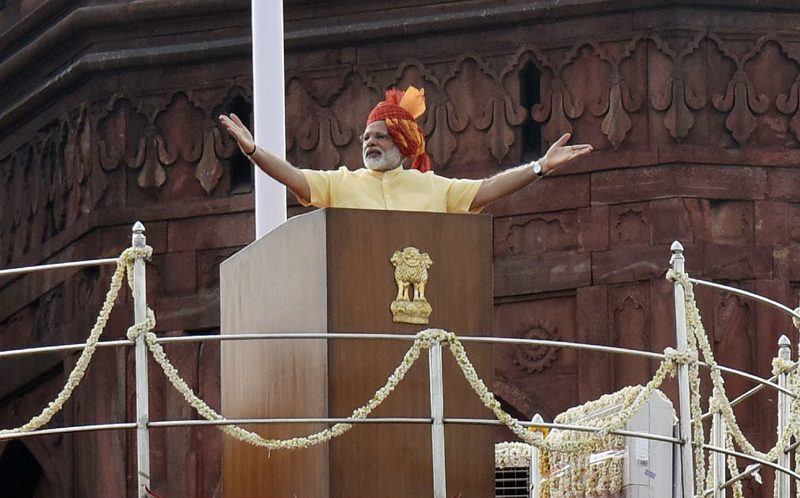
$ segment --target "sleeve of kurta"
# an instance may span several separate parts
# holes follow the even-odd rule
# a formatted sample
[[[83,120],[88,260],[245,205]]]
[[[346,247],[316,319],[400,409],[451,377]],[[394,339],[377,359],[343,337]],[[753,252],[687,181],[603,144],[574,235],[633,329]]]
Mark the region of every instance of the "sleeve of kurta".
[[[447,190],[447,212],[452,213],[466,213],[471,212],[476,213],[481,211],[481,209],[476,209],[470,210],[470,206],[484,180],[460,179],[451,179],[449,187]]]
[[[324,171],[305,169],[301,170],[308,183],[310,195],[308,203],[301,199],[298,199],[303,206],[312,206],[320,208],[330,207],[331,203],[331,185],[335,171]]]

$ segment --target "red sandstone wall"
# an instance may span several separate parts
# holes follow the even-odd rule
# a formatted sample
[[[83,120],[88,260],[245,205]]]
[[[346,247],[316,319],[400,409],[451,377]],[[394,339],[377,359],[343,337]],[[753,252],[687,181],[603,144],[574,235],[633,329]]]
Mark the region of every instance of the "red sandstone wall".
[[[495,217],[495,334],[571,340],[659,350],[673,344],[671,286],[663,279],[673,239],[685,244],[688,270],[694,275],[733,283],[791,304],[797,297],[800,187],[794,167],[800,162],[797,82],[800,65],[797,9],[761,2],[757,11],[746,2],[696,2],[692,9],[664,1],[544,3],[532,9],[529,2],[416,2],[408,0],[362,12],[363,3],[287,1],[287,145],[289,158],[298,165],[325,168],[359,164],[358,136],[370,107],[388,86],[424,86],[430,104],[423,124],[436,171],[448,176],[481,177],[536,156],[563,131],[595,146],[594,155],[488,209]],[[172,8],[117,1],[74,9],[65,2],[42,2],[39,10],[9,0],[0,16],[0,194],[0,267],[115,255],[128,244],[132,221],[143,220],[155,254],[148,278],[160,335],[215,333],[219,323],[217,269],[220,262],[252,238],[254,220],[246,166],[213,120],[220,111],[250,109],[248,2],[186,1]],[[649,362],[561,350],[517,347],[496,349],[497,380],[494,388],[510,410],[526,418],[539,411],[548,419],[566,408],[627,384],[644,381],[655,369]],[[106,268],[0,282],[0,348],[81,341],[88,331],[110,273]],[[49,496],[131,496],[135,484],[132,434],[102,433],[71,437],[30,439],[25,442],[42,466]],[[767,375],[779,333],[791,333],[790,322],[738,298],[699,292],[705,320],[722,363]],[[163,496],[219,496],[218,435],[214,430],[172,430],[153,433],[154,489]],[[133,420],[132,376],[128,353],[101,352],[87,380],[56,424]],[[0,428],[27,421],[55,393],[75,359],[69,354],[0,364]],[[213,404],[218,403],[218,357],[216,345],[168,347],[182,374]],[[772,442],[774,396],[764,396],[740,412],[746,429],[762,447]],[[153,369],[153,418],[196,417]],[[123,296],[107,337],[122,338],[130,318],[129,296]],[[730,379],[728,388],[739,393],[750,385]],[[120,18],[138,29],[119,30]],[[290,212],[301,211],[291,198]]]

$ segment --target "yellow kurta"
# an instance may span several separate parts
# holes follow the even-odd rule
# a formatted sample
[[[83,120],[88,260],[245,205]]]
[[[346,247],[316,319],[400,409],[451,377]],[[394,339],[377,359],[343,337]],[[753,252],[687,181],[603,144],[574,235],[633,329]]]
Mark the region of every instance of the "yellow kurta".
[[[483,180],[451,179],[439,176],[430,171],[423,173],[413,169],[407,170],[401,167],[385,172],[380,172],[362,168],[352,172],[343,166],[337,170],[329,171],[301,170],[309,183],[311,201],[303,204],[318,207],[327,207],[369,209],[462,213],[470,212],[470,206]]]

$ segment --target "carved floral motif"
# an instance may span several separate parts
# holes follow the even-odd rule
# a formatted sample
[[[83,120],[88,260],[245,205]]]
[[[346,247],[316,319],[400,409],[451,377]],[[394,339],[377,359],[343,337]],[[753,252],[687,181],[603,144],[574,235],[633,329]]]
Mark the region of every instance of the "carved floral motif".
[[[286,99],[287,114],[286,121],[287,151],[296,164],[308,167],[329,169],[344,165],[357,168],[361,163],[360,144],[357,138],[363,130],[364,123],[371,107],[382,93],[370,77],[348,65],[341,74],[315,81],[303,75],[291,75],[287,76]]]
[[[549,98],[542,103],[535,106],[532,110],[531,116],[539,123],[545,123],[543,136],[547,143],[552,143],[565,133],[570,133],[574,130],[569,120],[581,118],[584,109],[583,102],[573,96],[563,79],[557,77],[552,80]]]
[[[431,158],[434,166],[440,170],[445,167],[456,147],[458,142],[453,133],[453,123],[462,131],[466,127],[467,121],[461,122],[461,113],[448,116],[451,111],[455,111],[443,89],[441,79],[419,59],[414,58],[402,61],[392,77],[388,87],[401,88],[406,88],[411,85],[424,89],[426,101],[426,111],[420,119],[419,123],[426,138],[426,151]]]
[[[195,177],[200,183],[204,190],[209,194],[214,190],[223,174],[224,167],[219,158],[232,155],[235,145],[232,143],[224,144],[219,128],[213,128],[204,132],[202,140],[203,147],[195,172]]]
[[[725,123],[727,129],[731,132],[734,139],[742,146],[747,142],[757,125],[755,114],[763,114],[768,109],[769,101],[766,95],[759,94],[745,69],[747,61],[753,58],[758,52],[764,43],[760,43],[746,54],[740,58],[731,50],[717,36],[709,35],[710,39],[714,41],[723,54],[736,64],[736,70],[726,87],[725,93],[712,96],[712,101],[715,108],[720,111],[729,113]]]
[[[237,152],[235,144],[222,135],[212,116],[230,103],[231,95],[248,99],[247,90],[220,87],[212,90],[185,93],[181,91],[136,100],[115,93],[105,104],[91,105],[84,101],[75,109],[59,116],[43,127],[25,143],[0,159],[0,207],[3,213],[0,219],[2,262],[5,266],[50,239],[103,205],[111,184],[110,177],[121,167],[138,171],[136,179],[138,188],[161,189],[168,179],[168,168],[180,162],[194,166],[194,177],[206,193],[211,194],[219,184],[226,167],[224,162]]]
[[[477,99],[473,97],[471,117],[468,117],[475,129],[484,133],[484,143],[498,163],[504,159],[515,139],[514,128],[522,123],[526,117],[524,109],[514,103],[508,92],[500,83],[497,75],[481,57],[475,54],[469,54],[455,63],[456,71],[445,80],[450,81],[457,77],[460,72],[465,72],[464,81],[459,86],[463,89],[457,100],[462,100],[470,95],[479,96]]]
[[[547,346],[531,345],[516,345],[512,354],[512,362],[521,370],[528,373],[538,373],[545,370],[558,360],[560,348]],[[561,335],[557,327],[543,320],[524,323],[522,328],[513,332],[513,336],[527,339],[550,340],[561,340]]]
[[[615,289],[609,296],[610,312],[610,344],[620,347],[647,351],[650,346],[648,338],[649,323],[649,305],[644,289],[633,286]],[[617,355],[612,358],[612,364],[615,386],[622,386],[639,384],[649,376],[650,364],[646,359],[626,357]]]
[[[757,95],[754,87],[747,74],[743,70],[738,70],[730,81],[724,95],[715,95],[712,100],[716,109],[725,112],[730,111],[725,123],[727,128],[740,145],[744,145],[747,141],[757,125],[754,113],[761,114],[767,110],[769,103],[767,97],[762,94]]]
[[[544,68],[548,69],[552,74],[549,84],[544,86],[542,101],[531,109],[531,115],[536,122],[544,124],[542,134],[544,140],[548,145],[554,142],[565,133],[573,133],[573,128],[570,119],[579,119],[584,113],[584,102],[580,97],[573,94],[564,76],[565,69],[573,65],[578,58],[580,51],[587,43],[581,42],[572,47],[563,58],[559,64],[553,64],[547,58],[544,62]]]
[[[788,115],[792,115],[789,126],[797,139],[800,140],[800,111],[800,104],[800,75],[799,73],[788,93],[779,95],[776,100],[776,108],[781,112]]]
[[[630,42],[624,46],[621,54],[616,57],[599,46],[593,44],[595,51],[601,59],[610,65],[612,70],[608,96],[604,96],[592,107],[591,112],[596,116],[604,116],[601,126],[601,130],[615,149],[619,148],[632,127],[632,123],[628,113],[636,113],[641,107],[643,100],[634,96],[632,91],[622,74],[620,67],[623,61],[631,57],[637,44],[641,40],[641,36],[635,36]]]
[[[793,115],[789,123],[789,128],[794,135],[796,140],[800,141],[800,106],[798,103],[798,96],[800,96],[800,72],[795,77],[788,92],[783,93],[776,96],[775,104],[778,111],[784,114]],[[792,67],[796,71],[800,62],[800,52],[796,46],[786,45],[782,39],[770,36],[762,38],[760,45],[763,46],[767,41],[774,42],[778,45]]]
[[[604,40],[597,36],[578,39],[567,46],[539,46],[527,40],[512,53],[478,51],[447,59],[418,56],[394,63],[395,69],[351,59],[312,70],[289,67],[286,85],[287,110],[287,149],[293,162],[301,166],[330,168],[345,164],[356,168],[361,162],[358,139],[366,116],[385,88],[413,84],[426,88],[428,111],[421,123],[436,170],[447,171],[454,160],[467,160],[490,167],[520,160],[528,144],[518,142],[522,126],[540,125],[544,146],[564,133],[592,126],[616,149],[627,148],[637,113],[647,113],[644,102],[660,114],[660,125],[678,143],[687,138],[701,112],[710,115],[705,124],[714,126],[713,113],[724,113],[725,128],[739,145],[746,147],[774,98],[776,111],[786,116],[786,126],[800,142],[800,55],[788,33],[769,33],[751,43],[700,30],[677,35],[652,32],[633,33],[624,39]],[[224,84],[139,96],[132,90],[119,90],[106,101],[80,102],[74,109],[55,118],[1,157],[2,227],[11,237],[1,243],[5,259],[13,259],[57,234],[102,204],[110,189],[111,177],[127,169],[135,170],[135,188],[156,191],[168,187],[171,174],[189,176],[205,195],[226,195],[217,191],[232,157],[238,153],[234,143],[216,126],[216,115],[228,109],[233,95],[246,105],[252,98],[249,84],[236,77]],[[787,88],[760,89],[753,62],[764,52],[765,44],[774,44],[788,63],[782,68],[785,78],[794,78]],[[692,70],[710,56],[733,67],[730,75],[717,73],[710,107],[704,92],[712,75]],[[687,41],[676,49],[680,37]],[[639,81],[645,74],[651,81]]]
[[[676,53],[662,38],[655,34],[650,34],[649,39],[653,41],[659,51],[671,59],[673,66],[671,74],[665,78],[662,93],[658,94],[654,93],[651,98],[652,107],[659,111],[666,111],[663,120],[664,125],[676,141],[681,142],[696,123],[692,110],[699,111],[707,104],[703,96],[696,93],[685,67],[685,60],[696,52],[705,36],[705,32],[700,32],[694,38],[682,51]]]
[[[446,169],[450,160],[458,145],[459,141],[457,137],[466,129],[469,123],[468,114],[459,109],[453,102],[454,97],[446,91],[446,86],[452,79],[444,84],[432,71],[419,60],[413,59],[403,63],[395,73],[394,86],[404,88],[411,84],[420,87],[425,88],[427,111],[422,118],[421,126],[426,137],[426,149],[433,162],[434,167],[441,171]]]

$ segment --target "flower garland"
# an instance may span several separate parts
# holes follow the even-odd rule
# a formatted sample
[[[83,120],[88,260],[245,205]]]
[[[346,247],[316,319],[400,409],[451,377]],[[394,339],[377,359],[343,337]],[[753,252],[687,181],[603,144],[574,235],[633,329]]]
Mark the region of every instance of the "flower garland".
[[[589,493],[599,495],[619,492],[622,484],[622,461],[612,453],[590,472],[580,459],[592,452],[597,453],[601,448],[619,450],[622,439],[610,433],[620,430],[662,384],[667,375],[674,376],[678,364],[689,364],[691,409],[694,427],[697,488],[702,489],[707,474],[703,451],[704,437],[701,420],[699,365],[699,352],[710,366],[712,380],[717,390],[717,402],[727,426],[726,445],[730,447],[734,441],[754,456],[768,458],[785,449],[800,424],[800,403],[793,400],[790,423],[795,429],[788,431],[768,454],[759,453],[747,441],[737,423],[725,391],[719,368],[715,361],[697,309],[688,276],[671,271],[667,277],[684,285],[687,307],[688,351],[679,352],[671,348],[665,349],[665,356],[653,378],[644,387],[636,386],[624,389],[615,395],[622,398],[620,412],[594,421],[597,432],[585,433],[579,438],[544,438],[540,432],[527,430],[519,421],[503,410],[499,402],[478,376],[461,343],[455,334],[439,329],[430,329],[420,332],[401,363],[387,381],[365,405],[353,411],[352,420],[363,420],[394,390],[423,350],[434,344],[447,344],[470,385],[486,407],[493,411],[496,417],[524,442],[534,446],[551,459],[553,454],[572,454],[577,464],[573,465],[570,479],[558,474],[551,474],[549,486],[543,488],[555,498]],[[272,449],[288,449],[303,448],[329,440],[349,430],[353,424],[341,423],[330,428],[308,436],[282,440],[265,439],[258,435],[235,426],[223,426],[222,430],[242,441]],[[146,340],[155,358],[173,385],[201,415],[210,420],[225,420],[195,395],[167,359],[154,334],[147,332]],[[519,463],[522,446],[500,446],[496,457],[502,465],[512,461]],[[799,392],[800,377],[796,372],[791,375],[794,392]],[[729,458],[727,462],[732,473],[735,466],[735,459]],[[153,328],[137,326],[138,333]],[[738,498],[740,491],[736,486],[733,494]],[[779,367],[788,369],[795,366],[786,364]],[[601,398],[598,402],[608,402],[608,398]],[[579,408],[586,410],[591,403]]]
[[[502,442],[495,444],[495,468],[502,469],[530,467],[531,446],[522,442]]]
[[[619,405],[620,410],[607,416],[590,419],[587,424],[597,432],[581,432],[577,438],[572,431],[562,431],[567,437],[558,436],[557,430],[547,438],[538,430],[528,430],[516,419],[502,409],[501,405],[477,374],[456,334],[439,329],[421,331],[401,362],[385,383],[366,404],[354,410],[349,418],[354,421],[363,420],[390,395],[423,351],[434,344],[447,344],[470,385],[486,407],[522,441],[537,448],[541,453],[543,483],[542,496],[562,497],[592,495],[602,496],[619,492],[622,485],[622,464],[619,452],[624,446],[624,439],[611,433],[622,429],[669,375],[674,377],[678,363],[689,366],[690,398],[695,448],[696,484],[698,491],[709,479],[713,470],[707,465],[703,451],[704,435],[701,417],[699,363],[700,353],[708,365],[715,392],[709,406],[722,415],[726,428],[724,446],[732,450],[736,444],[745,454],[774,462],[790,445],[793,438],[800,439],[800,375],[796,363],[778,358],[773,359],[773,374],[787,374],[791,397],[789,419],[782,435],[768,452],[760,452],[748,441],[739,426],[725,391],[720,369],[715,359],[696,304],[692,285],[686,273],[670,270],[666,277],[683,286],[687,324],[687,351],[681,353],[669,347],[654,377],[644,386],[633,386],[568,411],[556,418],[558,423],[585,418],[587,414],[609,404]],[[152,247],[140,248],[127,248],[120,256],[101,310],[84,347],[63,388],[41,413],[19,428],[0,430],[1,436],[34,431],[46,425],[63,407],[85,375],[114,305],[125,273],[132,288],[133,261],[152,257]],[[127,330],[130,341],[144,334],[146,344],[172,384],[205,419],[216,421],[226,420],[193,392],[170,362],[152,330],[155,326],[155,316],[148,307],[146,319]],[[348,431],[353,424],[339,423],[328,429],[306,436],[282,440],[268,439],[236,426],[222,426],[221,430],[242,441],[272,449],[289,449],[304,448],[327,441]],[[499,443],[496,452],[498,467],[529,462],[530,448],[523,443]],[[738,472],[735,457],[727,457],[727,466],[731,474]],[[741,483],[735,483],[733,490],[735,498],[742,497]],[[604,457],[591,462],[587,455],[603,453]],[[795,454],[795,469],[800,468],[800,455]],[[800,330],[800,320],[793,318],[794,325]]]
[[[587,447],[595,447],[598,441],[604,441],[610,432],[621,429],[634,413],[643,406],[651,394],[663,381],[666,375],[674,372],[676,363],[688,361],[688,357],[683,357],[674,351],[668,350],[666,359],[654,378],[630,404],[612,418],[612,423],[599,427],[600,432],[589,434],[584,442],[567,440],[556,443],[547,441],[540,431],[529,431],[516,419],[503,410],[499,402],[479,377],[467,355],[462,343],[454,333],[438,329],[428,329],[420,332],[401,362],[387,381],[366,404],[354,410],[349,418],[354,421],[363,420],[389,396],[424,350],[435,344],[447,344],[470,385],[487,408],[493,411],[496,417],[522,440],[542,450],[566,453],[584,452]],[[193,392],[170,362],[152,330],[155,324],[153,313],[148,309],[147,320],[130,328],[128,337],[134,341],[138,334],[145,334],[145,340],[155,360],[161,367],[171,384],[202,417],[211,421],[226,421],[224,417],[211,408]],[[345,433],[353,426],[348,423],[338,423],[332,427],[310,435],[283,440],[265,438],[255,433],[234,425],[221,426],[222,431],[241,441],[270,449],[291,449],[306,448],[329,440]]]
[[[579,446],[582,450],[570,453],[547,451],[550,462],[551,471],[546,481],[542,483],[541,489],[552,498],[562,498],[615,495],[621,491],[623,482],[622,475],[625,442],[624,437],[613,434],[604,429],[617,424],[622,411],[634,404],[647,389],[642,386],[629,386],[615,393],[605,395],[598,399],[570,409],[556,417],[554,421],[560,424],[581,424],[587,427],[601,428],[600,438],[595,433],[564,430],[553,430],[547,438],[548,442],[558,447],[566,441]]]
[[[107,324],[111,312],[115,304],[126,270],[128,274],[128,282],[132,287],[132,268],[134,260],[140,258],[150,259],[152,252],[152,247],[146,246],[142,248],[131,247],[125,250],[120,255],[107,293],[99,314],[83,349],[64,386],[55,398],[45,407],[41,413],[35,416],[23,425],[13,429],[0,430],[0,435],[31,432],[39,429],[49,423],[53,416],[59,412],[81,382],[90,363],[100,338]]]
[[[693,424],[693,436],[695,448],[695,485],[698,490],[705,489],[704,484],[711,483],[713,468],[707,465],[704,451],[705,437],[702,424],[701,393],[699,366],[700,354],[709,366],[715,394],[710,401],[710,407],[722,414],[726,427],[724,447],[733,450],[736,443],[745,454],[775,462],[778,455],[789,447],[792,438],[800,439],[800,375],[796,363],[776,358],[773,362],[773,371],[776,375],[788,372],[789,388],[791,393],[790,414],[785,430],[773,448],[766,453],[758,452],[746,438],[738,424],[725,390],[720,368],[715,359],[695,301],[693,289],[687,275],[670,270],[666,276],[684,287],[687,324],[687,351],[681,352],[668,348],[656,374],[636,396],[623,394],[629,387],[619,392],[624,408],[614,416],[604,417],[595,427],[601,429],[593,435],[581,437],[570,436],[565,444],[552,437],[544,441],[529,438],[514,429],[512,420],[510,428],[524,441],[537,447],[543,454],[552,453],[554,473],[548,478],[542,479],[553,498],[572,496],[601,495],[617,492],[622,483],[621,461],[608,458],[605,469],[593,471],[586,465],[585,457],[592,447],[598,448],[613,446],[614,440],[605,440],[605,445],[597,440],[621,428],[659,386],[667,375],[674,375],[678,364],[687,364],[689,369],[690,407]],[[729,455],[725,461],[731,475],[738,473],[736,458]],[[733,485],[733,498],[742,498],[742,484],[738,482]],[[795,467],[800,470],[800,455],[795,454]],[[588,403],[577,410],[590,410]],[[793,319],[796,326],[800,329],[800,320]]]
[[[567,439],[562,441],[554,442],[544,438],[542,433],[529,431],[516,419],[502,409],[500,404],[478,376],[467,356],[462,344],[454,334],[445,332],[450,337],[448,341],[450,349],[470,385],[482,401],[486,407],[493,411],[497,419],[505,425],[518,437],[525,442],[533,445],[542,450],[564,453],[575,453],[580,452],[602,440],[610,433],[622,429],[636,412],[641,409],[655,390],[661,385],[668,375],[674,375],[677,364],[692,361],[694,357],[690,355],[680,353],[670,348],[665,351],[665,358],[654,376],[635,398],[629,401],[620,412],[612,416],[609,420],[598,426],[598,432],[588,433],[586,440]]]
[[[501,442],[495,444],[495,469],[529,468],[531,464],[532,452],[536,450],[529,444],[522,442]],[[550,474],[550,458],[549,453],[545,450],[540,450],[538,457],[538,474],[540,478],[538,485],[539,498],[549,498],[549,490],[548,477]],[[533,432],[541,432],[546,439],[550,431],[548,427],[530,426],[529,430]],[[531,482],[532,476],[528,476],[530,485],[534,484]]]
[[[711,489],[714,485],[714,476],[717,471],[715,467],[716,463],[716,459],[709,458],[709,466],[705,481],[705,487],[702,489]],[[736,458],[729,455],[725,457],[725,464],[730,475],[735,475],[739,474]],[[713,396],[709,400],[709,412],[717,414],[721,413],[721,403],[723,402],[719,397]],[[731,431],[724,431],[724,439],[721,443],[723,448],[732,451],[735,449]],[[743,498],[743,490],[741,480],[732,483],[733,494],[734,498]]]
[[[473,390],[498,419],[523,441],[538,448],[553,470],[547,478],[549,485],[543,488],[554,498],[586,494],[600,495],[618,492],[621,486],[621,462],[613,452],[598,462],[588,463],[588,455],[622,448],[622,438],[611,433],[621,429],[659,387],[668,375],[674,376],[678,364],[689,364],[691,409],[694,428],[696,471],[696,485],[700,490],[708,477],[703,450],[704,436],[701,420],[699,366],[698,361],[700,352],[709,366],[715,391],[711,406],[721,413],[726,424],[726,448],[737,444],[745,454],[772,461],[789,446],[791,439],[800,437],[800,402],[797,395],[792,398],[787,428],[771,450],[764,454],[756,450],[741,431],[725,392],[720,370],[715,360],[696,305],[693,289],[687,275],[670,270],[667,277],[683,286],[686,305],[688,351],[680,352],[668,348],[656,373],[646,386],[633,386],[568,411],[556,418],[557,422],[583,418],[589,412],[612,402],[620,406],[620,410],[608,416],[591,419],[588,424],[597,432],[583,432],[577,437],[544,437],[541,432],[528,430],[516,419],[506,412],[478,375],[456,335],[440,329],[430,329],[422,331],[393,373],[368,402],[351,413],[351,421],[363,420],[390,395],[423,351],[434,344],[447,344]],[[42,412],[20,428],[0,430],[0,435],[34,431],[46,425],[70,397],[84,376],[112,310],[126,272],[131,287],[133,261],[138,258],[150,258],[153,248],[127,248],[121,254],[102,308],[85,346],[64,387]],[[127,332],[131,341],[143,334],[150,350],[172,384],[205,419],[217,421],[225,420],[194,393],[167,358],[154,333],[155,319],[152,310],[148,309],[145,321],[134,325]],[[268,439],[236,426],[225,426],[220,429],[241,441],[271,449],[289,449],[304,448],[327,441],[344,433],[353,426],[349,423],[339,423],[328,429],[306,436],[282,440]],[[776,374],[789,372],[790,392],[800,393],[800,375],[792,362],[775,358],[772,368]],[[498,446],[500,466],[508,462],[521,463],[527,453],[524,444],[515,442],[515,446]],[[736,470],[735,459],[727,458],[730,473]],[[741,485],[734,488],[734,497],[741,497]]]
[[[739,473],[736,457],[729,455],[726,458],[726,462],[728,467],[728,471],[731,476],[736,475]],[[742,481],[738,479],[732,486],[734,498],[743,498],[743,488]],[[725,448],[732,451],[734,448],[733,438],[731,432],[726,431],[725,436]]]
[[[460,342],[455,334],[439,329],[428,329],[418,333],[413,344],[384,386],[377,390],[374,396],[364,405],[354,410],[349,418],[355,421],[364,419],[389,396],[419,357],[421,351],[435,344],[450,343],[450,348],[470,383],[479,395],[486,406],[500,414],[507,425],[513,427],[523,434],[528,432],[519,422],[501,409],[500,404],[477,375]],[[151,331],[155,323],[152,311],[148,310],[147,323],[137,324],[129,329],[129,338],[135,339],[138,334],[144,333],[146,342],[155,360],[159,364],[172,385],[201,416],[210,421],[225,421],[224,417],[215,411],[199,398],[180,376],[168,359],[156,336]],[[293,449],[306,448],[329,440],[345,433],[353,426],[348,423],[337,423],[332,427],[307,436],[284,439],[267,439],[255,433],[234,425],[220,426],[222,431],[239,440],[253,445],[272,449]]]
[[[211,421],[225,421],[226,419],[201,400],[179,375],[177,371],[169,361],[155,334],[149,332],[154,327],[155,322],[152,311],[148,310],[148,320],[146,324],[131,327],[130,334],[133,338],[145,330],[145,339],[154,358],[177,391],[182,394],[188,403],[196,409],[201,416]],[[420,332],[412,346],[387,381],[366,404],[354,410],[349,418],[354,421],[363,420],[390,395],[418,358],[423,349],[427,349],[433,344],[442,342],[451,336],[447,332],[437,329]],[[219,427],[223,432],[239,440],[256,446],[265,447],[271,450],[306,448],[329,440],[345,433],[353,426],[348,423],[337,423],[332,427],[307,436],[284,439],[269,439],[235,425],[227,425]]]
[[[702,323],[694,295],[693,286],[686,273],[669,270],[666,277],[680,284],[684,289],[684,298],[686,309],[688,345],[691,350],[701,353],[710,370],[710,375],[715,392],[711,402],[712,408],[720,412],[725,422],[726,434],[726,447],[733,449],[735,443],[744,454],[773,462],[790,446],[792,438],[800,438],[800,375],[797,371],[795,363],[777,358],[773,360],[773,371],[776,375],[788,372],[789,389],[792,394],[790,404],[790,414],[784,432],[773,447],[766,453],[757,450],[747,439],[739,425],[725,390],[723,379]],[[702,448],[704,437],[699,410],[699,376],[696,365],[690,366],[691,401],[696,453],[696,481],[698,489],[702,489],[704,470],[706,466]],[[731,473],[738,472],[734,458],[728,458],[728,466]],[[793,317],[794,326],[800,326],[800,321]],[[734,487],[735,497],[740,492]]]

